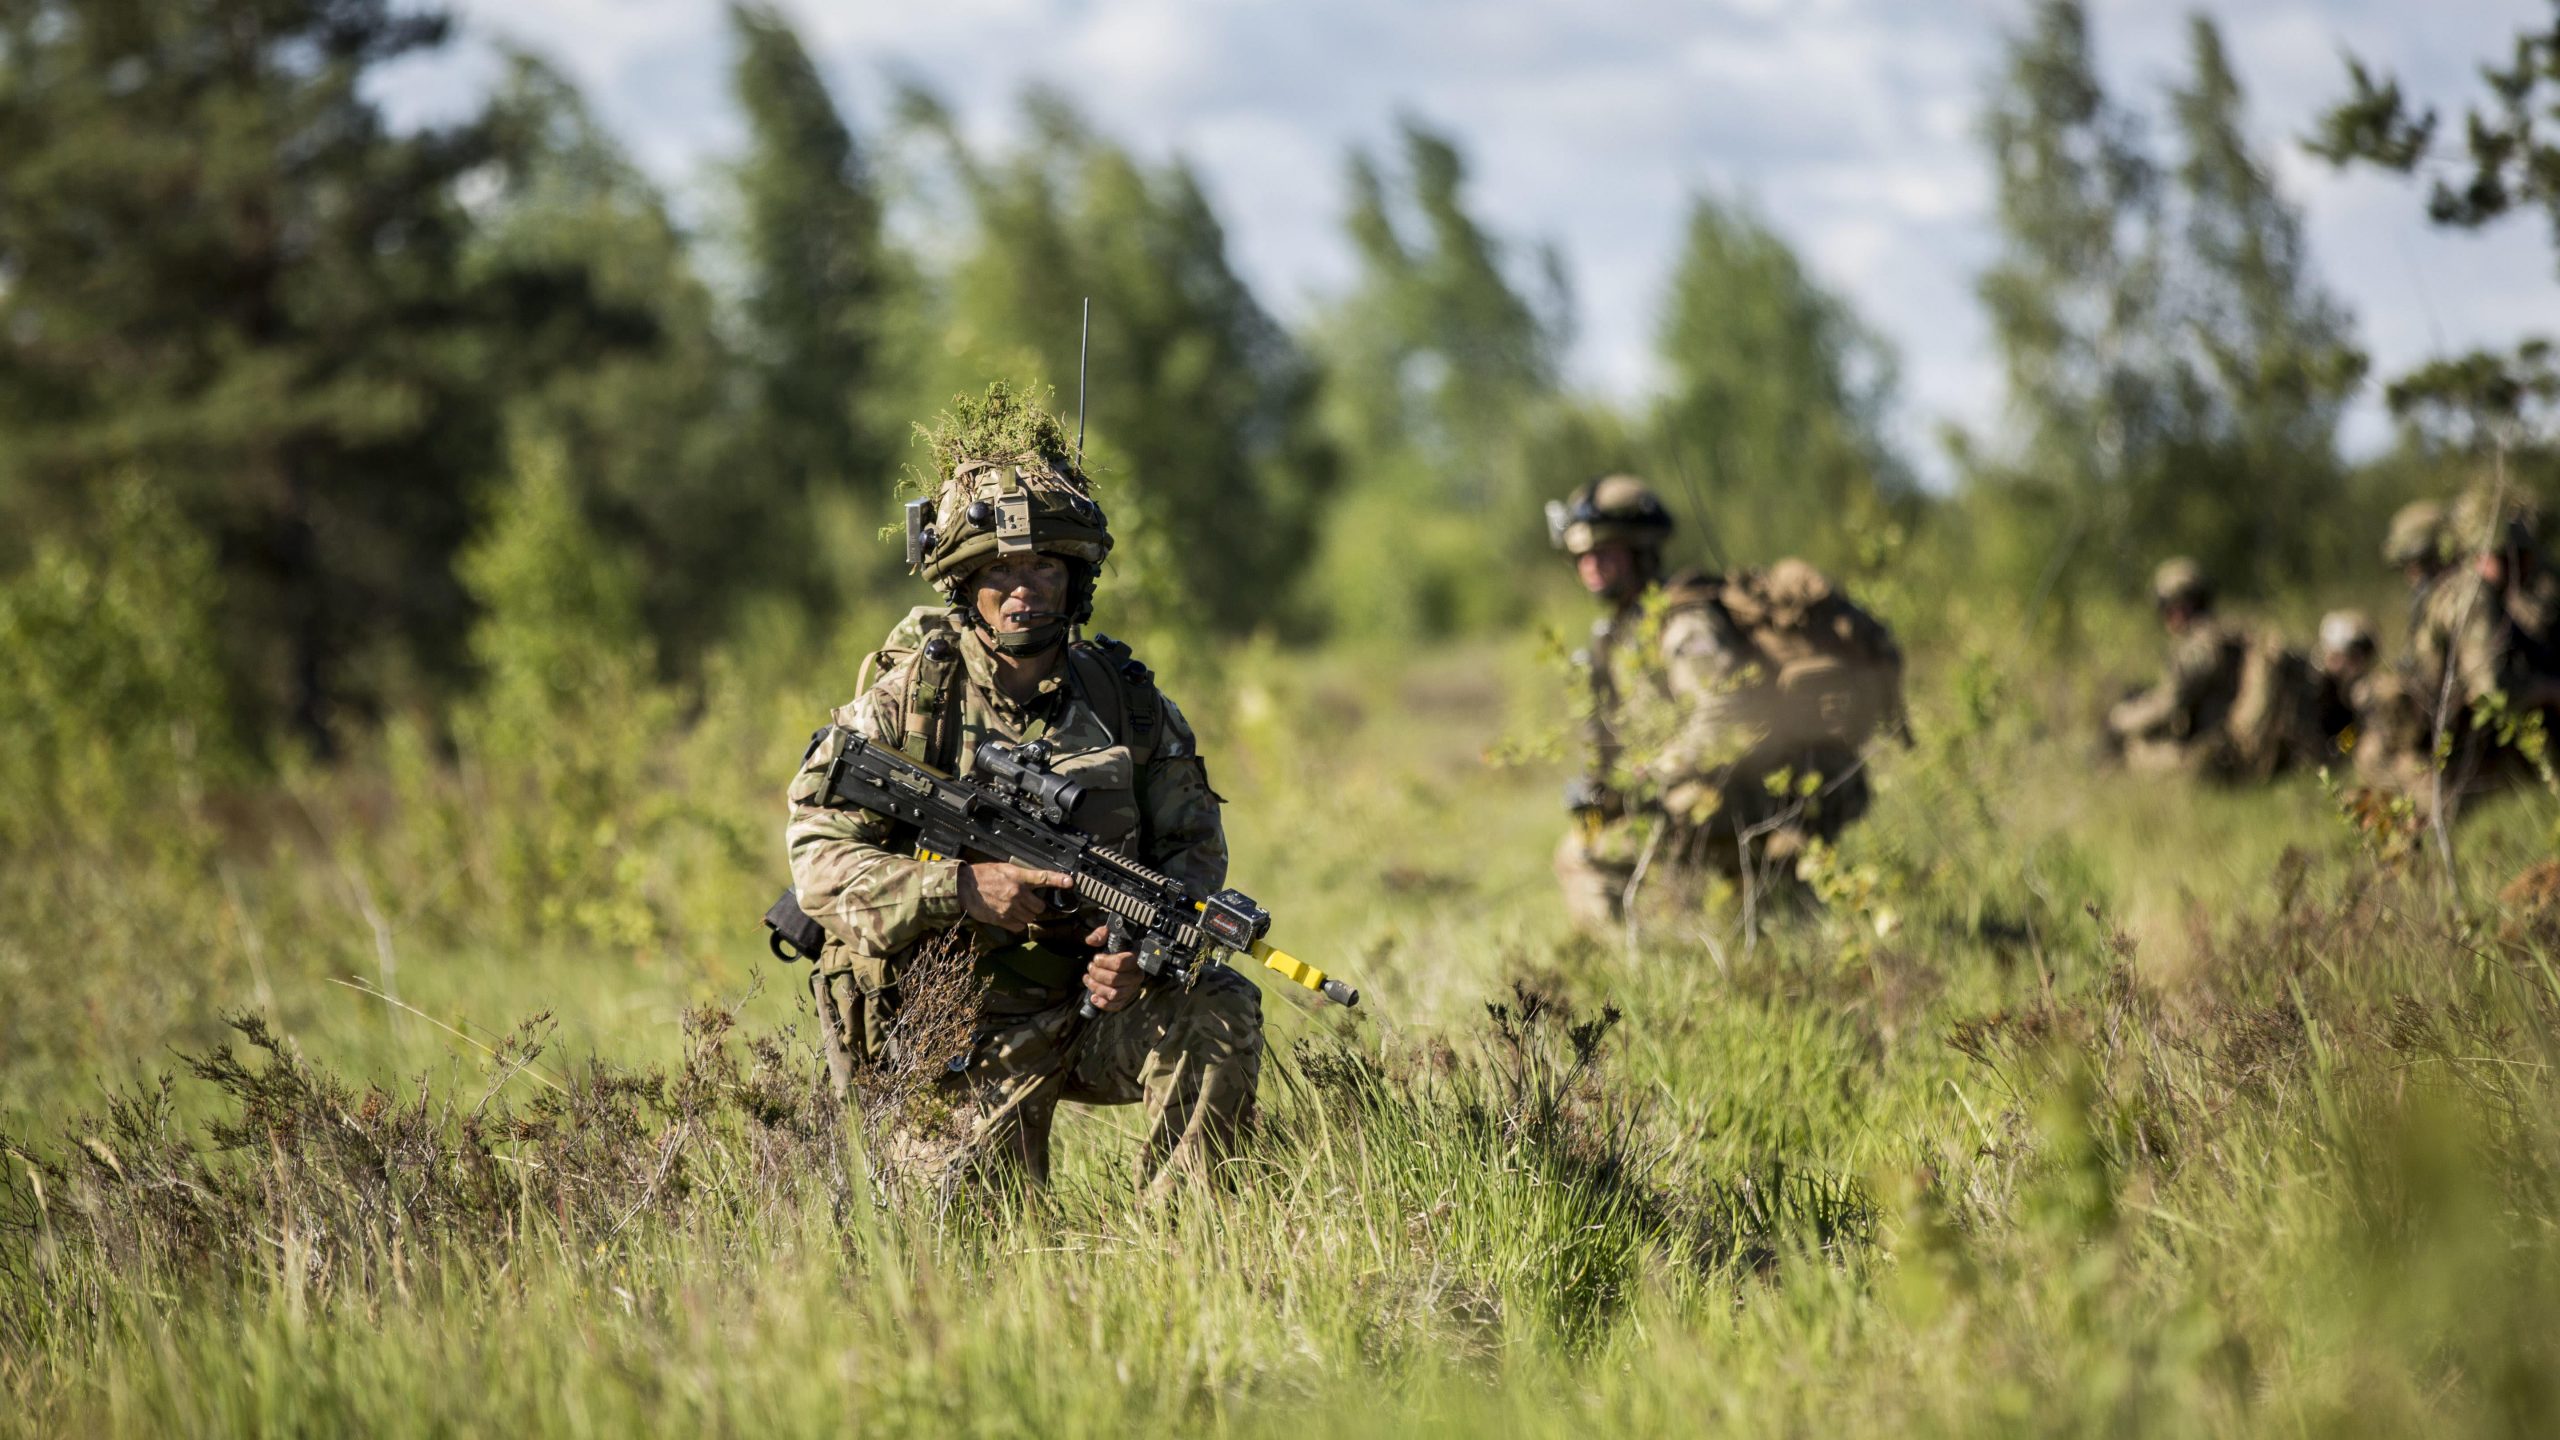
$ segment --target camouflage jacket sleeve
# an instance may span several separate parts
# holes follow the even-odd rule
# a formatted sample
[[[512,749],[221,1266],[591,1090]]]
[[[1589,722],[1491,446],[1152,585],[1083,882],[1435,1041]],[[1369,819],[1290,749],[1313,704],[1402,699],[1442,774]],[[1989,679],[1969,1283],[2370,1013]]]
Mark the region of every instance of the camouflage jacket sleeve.
[[[2200,702],[2221,663],[2222,640],[2219,632],[2209,628],[2183,637],[2173,649],[2166,674],[2149,689],[2115,706],[2109,713],[2110,729],[2127,738],[2186,738]]]
[[[2486,585],[2467,575],[2440,585],[2431,594],[2412,643],[2412,663],[2425,692],[2419,698],[2431,715],[2441,696],[2448,668],[2453,676],[2449,700],[2457,714],[2484,695],[2503,688],[2506,653],[2498,598]]]
[[[1759,719],[1750,693],[1767,678],[1755,673],[1755,662],[1718,612],[1703,606],[1685,606],[1668,612],[1661,622],[1660,645],[1666,683],[1677,712],[1675,726],[1655,761],[1645,767],[1650,778],[1666,783],[1705,773],[1729,761],[1756,740]]]
[[[841,749],[842,733],[832,731],[805,759],[788,792],[789,816],[786,834],[791,870],[803,909],[838,939],[860,953],[889,956],[962,919],[957,861],[925,862],[890,848],[897,827],[881,817],[859,810],[830,808],[816,803],[826,770]],[[833,714],[834,723],[872,739],[902,734],[895,699],[885,682]]]
[[[1163,700],[1163,729],[1146,771],[1147,830],[1151,838],[1149,862],[1172,877],[1210,891],[1224,885],[1229,862],[1218,796],[1210,789],[1194,732],[1170,698]]]

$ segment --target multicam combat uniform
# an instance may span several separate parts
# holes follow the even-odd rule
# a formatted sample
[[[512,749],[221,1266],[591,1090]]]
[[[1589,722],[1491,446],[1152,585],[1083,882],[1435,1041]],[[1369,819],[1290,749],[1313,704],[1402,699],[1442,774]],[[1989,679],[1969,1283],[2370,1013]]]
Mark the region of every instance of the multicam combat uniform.
[[[1780,876],[1814,839],[1830,841],[1869,808],[1871,794],[1860,747],[1878,731],[1901,725],[1900,656],[1885,628],[1838,594],[1813,566],[1786,560],[1726,577],[1684,576],[1648,590],[1595,623],[1590,648],[1576,657],[1587,679],[1582,794],[1590,799],[1559,845],[1554,864],[1571,918],[1585,929],[1617,923],[1630,881],[1649,848],[1657,865],[1739,876],[1746,868]],[[1628,795],[1651,797],[1654,805],[1629,806]]]
[[[2153,686],[2117,704],[2107,713],[2107,734],[2130,769],[2152,773],[2226,770],[2233,764],[2228,726],[2241,686],[2250,641],[2241,631],[2207,614],[2192,619],[2186,632],[2174,638],[2165,672]]]
[[[2525,774],[2524,761],[2475,726],[2475,706],[2495,693],[2513,702],[2541,691],[2560,668],[2553,641],[2560,632],[2560,588],[2546,572],[2503,587],[2468,569],[2447,573],[2423,596],[2412,635],[2406,689],[2418,743],[2399,756],[2386,777],[2422,796],[2433,788],[2438,731],[2442,730],[2447,782],[2461,789],[2491,788]]]
[[[814,803],[841,742],[831,729],[808,755],[790,789],[790,863],[803,908],[830,932],[812,983],[831,1074],[843,1090],[860,1064],[930,1057],[893,1057],[886,1022],[895,1014],[900,963],[924,942],[957,926],[968,932],[985,983],[974,1056],[961,1082],[975,1109],[978,1152],[1017,1160],[1035,1181],[1046,1180],[1051,1122],[1060,1100],[1103,1105],[1143,1103],[1148,1120],[1141,1183],[1226,1156],[1252,1109],[1261,1057],[1259,989],[1228,966],[1200,966],[1189,988],[1151,987],[1129,1008],[1080,1022],[1086,919],[1034,941],[964,919],[957,860],[916,858],[911,833],[872,813]],[[1096,798],[1088,830],[1174,877],[1211,890],[1222,884],[1228,860],[1218,805],[1188,723],[1123,647],[1082,642],[1029,705],[1014,705],[995,682],[994,662],[978,637],[920,608],[888,639],[878,680],[833,716],[835,724],[945,769],[984,739],[1049,742],[1053,769],[1082,783]]]

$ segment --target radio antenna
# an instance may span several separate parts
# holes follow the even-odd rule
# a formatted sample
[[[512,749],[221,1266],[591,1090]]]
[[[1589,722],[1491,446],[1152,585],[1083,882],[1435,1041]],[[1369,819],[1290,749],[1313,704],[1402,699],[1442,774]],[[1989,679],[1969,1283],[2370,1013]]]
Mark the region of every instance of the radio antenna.
[[[1090,297],[1086,296],[1082,303],[1082,323],[1079,345],[1078,424],[1076,447],[1076,461],[1078,469],[1082,470],[1086,425],[1087,360],[1090,334]]]

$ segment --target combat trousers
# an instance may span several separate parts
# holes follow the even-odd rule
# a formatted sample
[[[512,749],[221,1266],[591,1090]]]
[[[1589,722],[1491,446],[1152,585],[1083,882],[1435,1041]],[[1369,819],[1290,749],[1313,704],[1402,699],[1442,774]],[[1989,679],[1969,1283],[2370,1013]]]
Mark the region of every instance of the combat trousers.
[[[1579,825],[1567,829],[1557,848],[1553,864],[1567,917],[1577,930],[1596,933],[1616,928],[1623,920],[1623,896],[1634,870],[1633,862],[1621,860],[1598,849]]]
[[[994,1179],[1010,1172],[1039,1185],[1048,1182],[1054,1116],[1059,1103],[1144,1106],[1146,1130],[1136,1178],[1141,1190],[1164,1191],[1180,1175],[1214,1177],[1218,1163],[1232,1155],[1254,1109],[1263,1046],[1260,991],[1253,982],[1226,965],[1208,965],[1188,988],[1150,985],[1129,1008],[1082,1021],[1071,994],[993,990],[983,999],[973,1063],[943,1084],[968,1132],[959,1156],[940,1156],[917,1136],[886,1137],[905,1163],[954,1174],[973,1169]],[[862,1062],[846,1042],[855,1009],[843,978],[817,986],[822,1038],[841,1094]]]
[[[1145,1134],[1136,1177],[1141,1190],[1161,1191],[1177,1176],[1210,1177],[1234,1149],[1253,1112],[1263,1049],[1260,991],[1253,982],[1226,965],[1206,965],[1186,987],[1150,985],[1128,1009],[1081,1021],[1074,1005],[1050,997],[989,994],[980,1044],[964,1083],[975,1112],[970,1146],[981,1166],[1016,1168],[1036,1185],[1048,1180],[1052,1129],[1058,1103],[1144,1106]]]

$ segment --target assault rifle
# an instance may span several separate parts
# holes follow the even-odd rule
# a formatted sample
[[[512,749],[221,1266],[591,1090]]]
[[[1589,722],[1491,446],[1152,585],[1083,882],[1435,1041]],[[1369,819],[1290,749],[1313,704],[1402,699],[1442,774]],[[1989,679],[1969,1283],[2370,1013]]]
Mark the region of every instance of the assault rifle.
[[[1103,913],[1110,952],[1134,952],[1147,976],[1184,983],[1197,966],[1231,954],[1247,955],[1289,980],[1346,1007],[1358,1004],[1357,990],[1267,943],[1269,912],[1234,888],[1203,894],[1093,839],[1081,825],[1090,795],[1082,784],[1052,771],[1046,741],[1016,745],[988,739],[977,746],[968,778],[948,776],[839,726],[842,747],[827,771],[818,804],[856,808],[914,827],[917,853],[931,857],[982,857],[1070,875],[1078,901]],[[787,890],[765,918],[775,954],[787,959],[813,955],[824,935]],[[1089,996],[1080,1013],[1097,1014]]]

